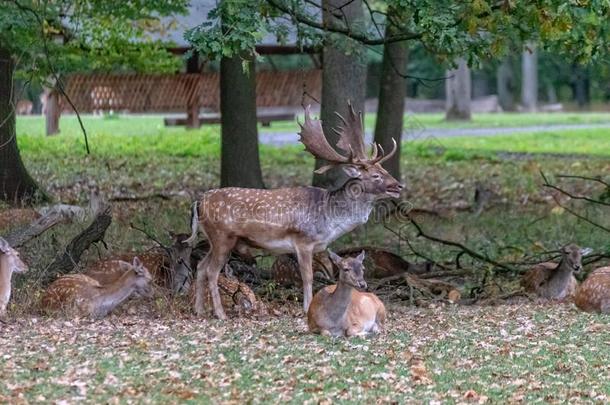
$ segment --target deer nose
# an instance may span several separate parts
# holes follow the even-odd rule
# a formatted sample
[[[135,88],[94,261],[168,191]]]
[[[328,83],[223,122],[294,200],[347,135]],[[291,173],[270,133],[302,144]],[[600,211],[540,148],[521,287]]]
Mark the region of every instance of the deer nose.
[[[365,290],[363,289],[367,289],[368,286],[366,282],[363,280],[358,282],[358,286],[359,288]]]

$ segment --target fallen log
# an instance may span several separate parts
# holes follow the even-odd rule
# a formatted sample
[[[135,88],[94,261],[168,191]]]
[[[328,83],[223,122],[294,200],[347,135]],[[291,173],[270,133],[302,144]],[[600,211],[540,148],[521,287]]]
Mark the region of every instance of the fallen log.
[[[107,229],[110,225],[112,220],[111,206],[102,203],[98,209],[96,214],[90,225],[70,241],[63,253],[59,254],[51,264],[47,267],[42,280],[43,284],[47,284],[53,281],[57,276],[69,273],[73,271],[79,262],[82,255],[91,245],[97,242],[103,241]]]
[[[13,247],[20,247],[58,224],[70,222],[75,219],[83,220],[86,214],[86,209],[77,206],[60,204],[40,210],[42,215],[28,225],[17,229],[4,236],[4,239]]]

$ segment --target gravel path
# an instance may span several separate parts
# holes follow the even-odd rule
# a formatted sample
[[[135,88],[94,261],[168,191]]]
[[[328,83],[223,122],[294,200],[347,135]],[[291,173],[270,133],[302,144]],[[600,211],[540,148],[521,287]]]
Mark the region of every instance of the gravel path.
[[[442,138],[466,136],[473,137],[492,136],[523,133],[555,131],[578,129],[589,129],[610,128],[610,123],[601,123],[597,124],[574,124],[544,125],[517,127],[473,128],[412,128],[407,130],[403,133],[402,140],[408,140]],[[261,132],[259,138],[261,143],[277,146],[289,145],[298,143],[298,135],[295,133],[277,132]],[[367,141],[372,140],[372,132],[367,130],[366,135]]]

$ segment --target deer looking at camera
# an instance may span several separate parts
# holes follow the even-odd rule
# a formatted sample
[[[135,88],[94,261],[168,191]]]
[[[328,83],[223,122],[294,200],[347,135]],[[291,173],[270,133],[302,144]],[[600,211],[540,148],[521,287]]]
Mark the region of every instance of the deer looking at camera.
[[[574,296],[578,283],[573,274],[582,271],[582,256],[589,253],[589,249],[581,249],[574,244],[570,244],[561,248],[561,259],[559,264],[552,262],[545,262],[536,265],[525,273],[522,280],[522,285],[526,291],[534,293],[543,298],[561,300]]]
[[[586,312],[596,312],[606,314],[610,314],[610,267],[602,267],[593,271],[587,278],[578,288],[574,300],[577,307]]]
[[[54,281],[47,289],[41,300],[41,308],[45,311],[54,311],[65,310],[69,312],[74,311],[79,314],[95,318],[102,318],[127,299],[133,294],[148,297],[152,296],[151,282],[152,278],[147,268],[142,263],[136,256],[131,263],[118,260],[117,264],[122,272],[122,276],[110,284],[102,285],[92,278],[83,274],[72,274],[63,276]]]
[[[13,272],[20,273],[27,271],[27,267],[21,259],[18,251],[12,248],[6,240],[0,237],[0,317],[4,317],[6,315],[6,311],[11,294],[11,281]]]
[[[299,187],[269,190],[236,188],[227,188],[208,191],[193,206],[191,244],[196,239],[198,228],[204,232],[210,244],[210,251],[197,268],[195,311],[198,315],[204,315],[204,286],[207,280],[212,299],[214,313],[217,318],[227,319],[220,299],[217,283],[219,273],[232,249],[261,248],[276,254],[289,253],[296,254],[303,283],[304,295],[303,308],[307,313],[312,297],[312,257],[314,253],[325,250],[328,244],[367,221],[376,200],[386,197],[398,197],[403,186],[380,166],[396,152],[396,141],[392,151],[386,155],[378,153],[378,147],[374,143],[371,157],[367,155],[363,137],[362,115],[354,112],[350,104],[348,120],[340,116],[343,125],[336,130],[340,137],[336,147],[345,153],[340,153],[331,147],[323,133],[321,121],[310,118],[309,108],[305,108],[305,122],[301,125],[300,140],[311,154],[329,163],[315,172],[322,173],[339,166],[349,178],[342,186],[332,191],[315,187]]]
[[[367,289],[367,284],[363,278],[364,268],[363,263],[365,255],[364,251],[355,258],[350,257],[342,258],[329,250],[330,259],[339,270],[339,281],[337,285],[328,286],[321,290],[314,296],[307,314],[309,331],[331,336],[361,336],[371,333],[378,333],[382,330],[386,315],[385,306],[375,294],[357,291],[361,289]]]

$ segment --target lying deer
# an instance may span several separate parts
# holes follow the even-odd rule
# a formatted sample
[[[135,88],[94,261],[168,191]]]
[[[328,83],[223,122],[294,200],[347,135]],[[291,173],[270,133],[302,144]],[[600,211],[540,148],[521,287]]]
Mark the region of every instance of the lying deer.
[[[330,243],[367,221],[376,200],[387,197],[398,198],[402,185],[380,166],[396,152],[396,141],[392,151],[388,155],[378,154],[378,147],[374,143],[371,157],[367,156],[364,143],[361,114],[356,114],[350,104],[348,120],[341,117],[343,125],[336,130],[340,136],[337,146],[344,154],[338,152],[330,146],[323,132],[320,120],[311,120],[309,108],[305,109],[305,120],[301,127],[300,140],[311,154],[329,163],[315,172],[322,173],[334,167],[340,167],[349,179],[335,191],[314,187],[297,187],[271,190],[236,188],[227,188],[207,191],[201,199],[193,204],[192,215],[192,235],[187,242],[192,244],[197,236],[198,228],[202,230],[211,245],[210,251],[197,268],[195,311],[200,316],[204,314],[204,285],[207,281],[211,293],[214,313],[217,318],[226,319],[219,294],[217,282],[219,273],[233,248],[242,251],[248,247],[264,249],[276,254],[295,253],[298,261],[304,290],[303,308],[307,313],[312,297],[312,258],[314,253],[324,251]]]
[[[192,277],[191,272],[191,260],[192,246],[184,241],[190,236],[186,234],[176,234],[169,232],[172,239],[172,245],[168,247],[162,246],[143,253],[138,253],[137,256],[151,274],[155,285],[170,290],[174,294],[181,294],[189,291]],[[134,258],[134,253],[123,253],[94,263],[88,266],[83,273],[97,281],[102,285],[110,284],[119,279],[125,271],[119,264],[120,261],[131,262]]]
[[[19,252],[11,247],[6,240],[0,237],[0,317],[5,317],[8,304],[11,294],[11,281],[13,272],[18,273],[24,273],[28,268],[20,258]]]
[[[330,258],[339,270],[339,284],[325,287],[315,295],[307,313],[309,331],[331,336],[361,336],[371,333],[379,333],[383,327],[385,321],[386,313],[384,305],[375,294],[357,291],[360,289],[366,289],[367,285],[363,277],[364,268],[363,263],[365,254],[364,250],[357,258],[348,257],[344,259],[332,252],[329,252]]]
[[[144,296],[152,296],[152,290],[150,285],[152,278],[147,268],[143,266],[140,260],[136,257],[131,264],[123,261],[118,262],[122,272],[121,277],[107,285],[102,285],[92,278],[83,274],[74,274],[63,276],[53,282],[46,291],[41,302],[42,309],[46,311],[55,311],[60,310],[75,311],[80,314],[94,318],[101,318],[105,316],[135,293]]]
[[[561,259],[559,264],[552,262],[546,262],[538,264],[524,274],[522,281],[522,285],[526,291],[534,293],[543,298],[561,300],[573,296],[577,288],[578,284],[573,274],[582,271],[582,255],[588,253],[588,249],[581,249],[577,246],[573,244],[569,244],[561,249]]]
[[[610,314],[610,267],[602,267],[593,271],[579,287],[575,295],[575,303],[577,307],[586,312],[595,312],[607,314]]]

